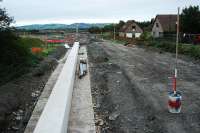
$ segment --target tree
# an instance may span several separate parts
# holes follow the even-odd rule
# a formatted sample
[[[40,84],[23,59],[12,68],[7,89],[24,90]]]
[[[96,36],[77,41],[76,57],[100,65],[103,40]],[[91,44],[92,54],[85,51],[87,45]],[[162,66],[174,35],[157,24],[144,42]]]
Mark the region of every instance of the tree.
[[[103,29],[104,32],[113,32],[114,30],[114,26],[116,25],[112,24],[110,24],[103,27]]]
[[[151,31],[151,26],[152,28],[153,22],[151,21],[144,21],[142,22],[137,22],[138,25],[145,31]]]
[[[91,33],[101,33],[102,29],[101,31],[101,28],[97,27],[92,27],[87,30]]]
[[[0,64],[6,66],[11,64],[15,67],[22,64],[28,64],[29,58],[32,56],[30,52],[29,48],[24,45],[21,44],[23,44],[22,39],[15,34],[10,26],[10,25],[13,21],[13,18],[8,15],[5,9],[0,8],[0,45],[0,49],[4,52],[0,54]]]
[[[125,23],[124,21],[120,20],[118,24],[116,26],[116,31],[119,31],[120,29]]]
[[[200,13],[199,6],[191,6],[188,8],[183,9],[182,13],[180,17],[181,31],[184,33],[194,33],[192,34],[200,33]]]
[[[10,25],[13,21],[13,18],[9,16],[8,15],[5,9],[1,9],[0,7],[0,30],[2,31],[8,29]]]

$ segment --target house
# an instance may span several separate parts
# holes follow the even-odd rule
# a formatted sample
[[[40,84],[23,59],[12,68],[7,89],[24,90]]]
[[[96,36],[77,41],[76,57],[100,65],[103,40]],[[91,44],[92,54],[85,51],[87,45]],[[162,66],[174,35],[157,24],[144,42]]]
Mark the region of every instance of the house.
[[[119,32],[119,36],[121,37],[132,38],[139,38],[140,36],[143,32],[143,31],[134,20],[130,20],[128,21],[123,25],[125,26],[122,26]]]
[[[124,38],[125,37],[125,33],[126,25],[125,24],[120,28],[119,32],[119,36]]]
[[[172,14],[168,15],[157,15],[154,21],[154,23],[152,29],[152,36],[155,38],[162,37],[168,34],[172,34],[176,32],[176,27],[177,15],[173,15]]]

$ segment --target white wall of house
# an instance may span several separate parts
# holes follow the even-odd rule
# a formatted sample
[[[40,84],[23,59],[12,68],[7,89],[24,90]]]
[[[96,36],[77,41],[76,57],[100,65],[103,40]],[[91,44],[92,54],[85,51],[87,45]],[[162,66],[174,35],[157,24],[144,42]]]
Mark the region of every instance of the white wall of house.
[[[160,20],[156,19],[153,26],[152,31],[152,36],[156,38],[158,37],[162,37],[163,35],[163,31],[162,26],[159,21]]]
[[[142,33],[135,33],[135,38],[140,38],[140,37]]]
[[[119,36],[121,37],[125,37],[125,33],[123,32],[119,32]]]
[[[133,33],[126,33],[126,38],[133,38]]]
[[[140,37],[142,33],[126,33],[126,38],[140,38]]]

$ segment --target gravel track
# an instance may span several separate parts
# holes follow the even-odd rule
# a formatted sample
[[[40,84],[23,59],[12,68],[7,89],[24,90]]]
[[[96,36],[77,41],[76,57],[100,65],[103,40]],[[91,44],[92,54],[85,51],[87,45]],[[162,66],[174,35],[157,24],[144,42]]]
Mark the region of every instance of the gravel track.
[[[182,105],[182,112],[179,114],[171,114],[168,112],[167,105],[168,78],[172,75],[175,59],[173,54],[167,53],[163,53],[147,48],[140,48],[136,46],[131,48],[119,44],[115,44],[108,41],[101,41],[92,39],[88,45],[88,53],[90,64],[92,91],[95,114],[97,128],[100,132],[104,133],[199,133],[200,131],[200,64],[193,61],[187,57],[183,57],[178,61],[179,65],[179,71],[178,88],[182,93],[183,98]]]

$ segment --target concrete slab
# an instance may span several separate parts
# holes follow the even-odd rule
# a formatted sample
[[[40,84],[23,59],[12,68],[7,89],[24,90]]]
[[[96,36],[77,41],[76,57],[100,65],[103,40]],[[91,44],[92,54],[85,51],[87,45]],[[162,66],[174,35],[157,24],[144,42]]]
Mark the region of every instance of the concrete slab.
[[[65,62],[67,58],[70,51],[69,49],[68,51],[64,57],[60,60],[58,61],[59,63],[57,67],[50,77],[47,83],[46,84],[44,89],[35,107],[31,117],[26,128],[24,133],[33,133],[34,130],[42,112],[47,102],[50,95],[60,73],[61,72]]]
[[[68,127],[68,133],[96,133],[95,129],[94,114],[92,100],[90,82],[90,75],[89,70],[88,68],[88,73],[83,77],[80,79],[78,78],[78,74],[76,74],[75,85],[73,93],[71,109],[69,122]],[[87,50],[85,46],[81,46],[79,50],[79,53],[84,53],[79,55],[79,58],[82,58],[87,59]]]

